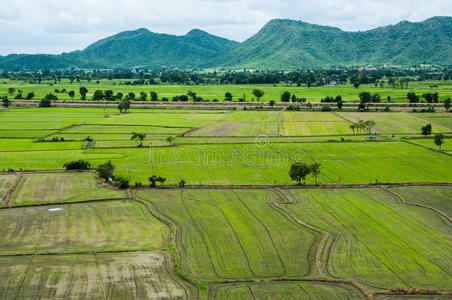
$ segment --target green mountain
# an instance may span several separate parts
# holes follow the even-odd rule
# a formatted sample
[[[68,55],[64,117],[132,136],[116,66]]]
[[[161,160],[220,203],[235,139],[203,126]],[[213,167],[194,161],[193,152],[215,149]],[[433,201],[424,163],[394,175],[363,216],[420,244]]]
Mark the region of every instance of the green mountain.
[[[360,32],[348,32],[332,27],[315,25],[299,21],[275,19],[269,22],[256,34],[214,62],[218,65],[233,68],[284,69],[294,69],[306,67],[346,66],[351,65],[378,64],[390,63],[400,65],[410,65],[424,63],[452,64],[452,17],[434,17],[423,22],[415,23],[404,21],[398,24]]]
[[[129,68],[140,67],[153,69],[160,68],[181,68],[221,66],[231,69],[251,68],[258,69],[286,69],[313,68],[333,66],[370,65],[381,65],[387,63],[397,65],[431,64],[452,65],[452,17],[434,17],[421,22],[414,23],[405,21],[396,24],[367,31],[347,32],[338,28],[316,25],[298,21],[277,19],[269,22],[256,34],[241,44],[196,29],[183,36],[153,33],[145,29],[123,32],[96,42],[83,50],[59,55],[16,55],[0,56],[0,69],[36,69],[59,68]]]
[[[158,68],[184,68],[195,67],[214,59],[237,46],[237,42],[218,37],[196,29],[183,36],[153,33],[146,29],[140,29],[133,31],[126,31],[98,41],[81,51],[76,51],[59,55],[10,55],[0,59],[0,68],[19,69],[68,68],[72,67],[87,68],[131,68],[135,67]]]

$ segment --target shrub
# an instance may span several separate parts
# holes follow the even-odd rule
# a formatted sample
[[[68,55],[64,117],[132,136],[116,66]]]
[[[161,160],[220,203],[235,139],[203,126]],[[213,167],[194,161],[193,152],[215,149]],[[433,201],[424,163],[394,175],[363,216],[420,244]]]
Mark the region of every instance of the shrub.
[[[123,177],[117,176],[114,181],[114,186],[119,188],[121,189],[125,189],[129,188],[130,184],[129,185],[129,180]]]
[[[327,105],[323,106],[322,107],[322,111],[332,111],[333,110],[331,106]]]
[[[41,99],[39,103],[39,107],[50,107],[51,105],[51,100],[49,99],[43,98],[45,99]]]
[[[67,170],[83,170],[90,169],[91,166],[89,162],[79,159],[80,160],[71,161],[64,164],[63,167]]]

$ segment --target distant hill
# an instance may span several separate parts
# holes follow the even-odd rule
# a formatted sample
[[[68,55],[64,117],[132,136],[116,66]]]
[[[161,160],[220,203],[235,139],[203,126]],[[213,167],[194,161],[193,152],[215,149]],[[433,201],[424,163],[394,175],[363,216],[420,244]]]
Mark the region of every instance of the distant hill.
[[[233,68],[292,69],[306,67],[345,66],[349,65],[380,64],[388,63],[406,65],[425,63],[452,64],[452,17],[434,17],[423,22],[415,23],[404,21],[398,24],[360,32],[348,32],[332,27],[315,25],[299,21],[277,19],[269,22],[256,34],[216,61],[220,65]]]
[[[195,29],[183,36],[153,33],[146,29],[139,29],[134,31],[126,31],[98,41],[81,51],[76,51],[59,55],[10,55],[0,59],[0,68],[17,69],[26,68],[30,69],[53,68],[68,68],[72,67],[87,68],[132,68],[136,67],[157,68],[181,68],[196,67],[206,63],[230,50],[239,44],[237,42],[211,35],[203,31]]]
[[[79,68],[131,68],[138,67],[151,68],[181,68],[221,66],[231,69],[251,68],[258,69],[292,69],[373,64],[380,65],[387,63],[399,65],[432,64],[452,65],[452,17],[434,17],[421,22],[415,23],[404,21],[397,24],[362,32],[349,32],[336,28],[311,24],[299,21],[276,19],[269,22],[256,34],[241,44],[196,29],[183,36],[153,33],[146,29],[123,32],[96,42],[83,50],[59,55],[11,55],[0,57],[0,69],[37,69],[78,67]]]

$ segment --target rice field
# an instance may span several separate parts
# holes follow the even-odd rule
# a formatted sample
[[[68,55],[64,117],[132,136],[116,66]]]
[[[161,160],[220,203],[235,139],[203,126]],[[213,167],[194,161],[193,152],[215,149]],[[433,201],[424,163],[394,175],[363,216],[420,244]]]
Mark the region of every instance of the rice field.
[[[168,243],[169,235],[169,228],[158,220],[141,204],[128,201],[105,201],[80,204],[71,204],[56,206],[37,206],[22,208],[0,209],[0,255],[10,254],[55,253],[64,253],[123,250],[140,250],[161,249]]]
[[[316,282],[302,281],[297,282],[279,282],[257,283],[241,283],[216,286],[212,288],[211,294],[213,299],[244,299],[242,300],[251,299],[319,299],[367,299],[365,295],[358,290],[350,286],[343,284],[332,284]]]
[[[9,205],[32,205],[58,202],[59,203],[97,200],[120,199],[126,198],[124,192],[107,188],[100,185],[100,181],[95,173],[57,173],[51,174],[24,174],[20,180],[14,192],[9,200]]]
[[[452,159],[447,138],[441,153],[433,143],[432,136],[420,139],[420,128],[428,123],[432,124],[433,132],[452,133],[451,115],[443,113],[378,113],[324,112],[131,109],[130,113],[120,114],[114,109],[92,108],[20,108],[0,111],[0,196],[0,299],[321,299],[449,299],[452,294],[452,240],[451,171]],[[129,179],[132,189],[120,190],[102,183],[94,172],[63,172],[65,162],[79,159],[87,160],[93,168],[110,160],[115,167],[114,175]],[[294,161],[321,163],[319,176],[308,175],[304,185],[296,186],[287,173]],[[355,136],[349,125],[360,120],[375,120],[376,141],[369,141],[367,131]],[[432,290],[445,295],[407,296],[389,294],[392,288]],[[166,182],[151,190],[148,178],[153,175],[165,177]],[[146,133],[142,148],[131,137],[132,132]],[[362,188],[350,187],[349,184],[363,184]],[[182,178],[188,186],[178,187]],[[176,139],[171,143],[166,140],[170,136]],[[54,137],[64,141],[50,142]],[[133,187],[140,182],[144,187]]]
[[[127,298],[142,299],[186,299],[196,296],[195,288],[174,275],[172,260],[167,253],[159,252],[137,252],[113,254],[108,253],[22,257],[0,257],[0,298],[5,299],[19,298],[24,299],[123,299]]]
[[[160,214],[172,221],[180,231],[177,237],[177,241],[182,261],[188,273],[194,277],[208,279],[222,278],[226,279],[249,278],[282,277],[296,277],[305,276],[310,274],[315,253],[313,249],[319,241],[315,231],[303,228],[299,226],[271,207],[271,202],[283,200],[275,191],[235,190],[216,191],[204,190],[185,191],[137,191],[137,197],[151,202]]]

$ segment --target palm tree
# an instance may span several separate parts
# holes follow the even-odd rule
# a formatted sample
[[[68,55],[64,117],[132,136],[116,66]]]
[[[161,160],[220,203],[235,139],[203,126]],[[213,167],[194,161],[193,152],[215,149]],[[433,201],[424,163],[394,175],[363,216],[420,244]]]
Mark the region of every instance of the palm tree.
[[[371,133],[371,129],[374,125],[375,127],[376,122],[371,120],[367,120],[369,121],[365,121],[364,124],[367,129],[369,134]]]
[[[357,129],[358,127],[360,134],[361,132],[361,130],[365,129],[365,124],[363,120],[359,120],[357,124]]]
[[[139,143],[138,147],[142,147],[143,145],[143,140],[146,138],[146,134],[144,133],[140,133],[132,132],[132,135],[131,140],[135,140],[139,141]]]
[[[353,124],[349,125],[350,129],[354,130],[353,131],[353,135],[355,135],[356,123],[351,123]]]

